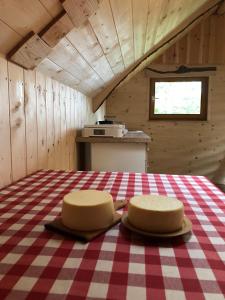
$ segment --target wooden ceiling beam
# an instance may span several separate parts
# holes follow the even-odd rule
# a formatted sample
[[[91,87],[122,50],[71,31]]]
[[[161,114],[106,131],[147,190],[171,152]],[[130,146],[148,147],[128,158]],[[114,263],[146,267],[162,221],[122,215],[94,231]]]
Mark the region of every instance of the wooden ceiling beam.
[[[153,47],[144,55],[139,59],[131,66],[118,76],[112,83],[105,87],[103,91],[93,98],[93,110],[95,113],[98,109],[115,90],[145,68],[148,65],[165,51],[178,40],[184,36],[190,30],[199,23],[205,18],[212,14],[217,10],[218,6],[221,2],[221,0],[210,0],[205,3],[190,16],[188,17],[182,22],[173,30],[170,32]]]
[[[13,50],[8,53],[7,58],[7,59],[16,64],[26,69],[31,70],[35,68],[42,60],[48,56],[52,49],[35,33],[34,32],[30,32],[24,39],[21,40]]]
[[[65,10],[63,10],[39,33],[39,36],[52,48],[58,44],[60,40],[74,28],[74,26],[68,15]]]
[[[37,34],[32,31],[19,42],[7,55],[7,59],[14,63],[27,69],[33,69],[39,65],[42,61],[44,59],[49,55],[52,50],[52,48],[56,46],[63,37],[71,31],[74,27],[66,12],[63,9],[54,19]]]
[[[91,15],[96,11],[101,0],[66,0],[62,2],[62,4],[68,12],[68,14],[62,7],[62,11],[46,26],[37,34],[32,31],[24,38],[8,53],[7,57],[10,61],[15,63],[27,69],[33,69],[39,65],[50,53],[53,47],[57,45],[63,37],[67,35],[75,26],[80,27],[88,18]]]

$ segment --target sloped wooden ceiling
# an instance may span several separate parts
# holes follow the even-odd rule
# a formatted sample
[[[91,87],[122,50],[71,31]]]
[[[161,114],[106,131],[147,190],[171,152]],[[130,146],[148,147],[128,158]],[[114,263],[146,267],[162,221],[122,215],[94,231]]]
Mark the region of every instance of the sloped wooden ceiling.
[[[74,28],[54,46],[46,57],[39,65],[38,69],[55,79],[60,81],[94,98],[95,109],[99,106],[116,86],[130,73],[135,73],[140,62],[145,59],[156,49],[161,47],[164,43],[205,13],[212,13],[217,9],[216,5],[222,2],[217,0],[99,0],[99,6],[95,13],[91,15],[81,27],[77,28],[75,23],[70,13],[66,14],[63,21],[68,26]],[[44,27],[48,24],[66,8],[64,1],[54,0],[0,0],[0,52],[6,54],[31,31],[40,34]],[[85,0],[66,0],[75,6]],[[142,69],[146,65],[141,65]]]

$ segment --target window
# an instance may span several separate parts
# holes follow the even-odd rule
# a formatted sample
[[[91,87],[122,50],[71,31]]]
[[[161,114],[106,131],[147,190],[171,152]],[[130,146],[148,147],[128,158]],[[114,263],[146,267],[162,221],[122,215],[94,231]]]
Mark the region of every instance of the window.
[[[159,78],[150,80],[150,119],[171,120],[207,120],[207,109],[208,87],[208,78],[206,77],[197,78],[193,77],[182,77],[176,78],[173,77],[169,78]]]

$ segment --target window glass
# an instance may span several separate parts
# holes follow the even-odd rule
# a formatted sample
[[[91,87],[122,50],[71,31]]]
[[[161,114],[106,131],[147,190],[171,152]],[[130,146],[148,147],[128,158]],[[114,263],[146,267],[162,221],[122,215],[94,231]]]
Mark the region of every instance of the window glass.
[[[190,119],[197,119],[202,120],[206,119],[207,115],[207,102],[208,82],[208,78],[173,78],[163,79],[151,79],[150,112],[150,118],[160,119]]]

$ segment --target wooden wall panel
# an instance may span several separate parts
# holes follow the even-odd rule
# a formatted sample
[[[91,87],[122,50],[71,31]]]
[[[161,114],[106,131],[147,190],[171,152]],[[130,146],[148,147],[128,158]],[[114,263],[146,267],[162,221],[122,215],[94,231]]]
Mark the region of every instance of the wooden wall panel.
[[[0,99],[1,103],[0,112],[0,188],[7,185],[11,182],[11,166],[10,131],[9,107],[8,94],[8,78],[7,61],[0,57]]]
[[[54,143],[55,153],[54,151],[55,157],[55,163],[54,161],[55,166],[53,166],[57,169],[60,169],[61,165],[61,151],[62,153],[61,144],[61,126],[60,122],[61,118],[60,101],[60,91],[59,89],[60,85],[58,81],[52,80],[53,84],[53,94],[54,114]]]
[[[26,122],[26,136],[28,137],[26,140],[26,152],[27,170],[27,174],[33,173],[33,172],[37,170],[38,164],[38,150],[37,139],[37,110],[36,87],[36,75],[34,71],[29,71],[25,70],[24,73],[24,80],[25,84],[24,95],[25,108]]]
[[[74,91],[75,90],[71,89],[71,154],[72,152],[71,164],[70,168],[75,168],[75,154],[76,156],[75,149],[75,139],[76,135],[75,118],[75,102],[74,98],[75,96]]]
[[[196,64],[202,61],[201,58],[202,53],[201,52],[201,48],[202,44],[201,43],[203,39],[202,38],[202,33],[201,28],[202,24],[200,24],[194,28],[188,35],[188,39],[189,39],[188,43],[188,47],[187,52],[188,50],[188,56],[187,63],[194,64]]]
[[[71,163],[70,164],[71,156],[71,144],[70,146],[71,140],[71,105],[70,92],[70,88],[68,87],[66,87],[65,100],[65,112],[66,118],[65,116],[66,124],[66,153],[68,154],[66,157],[66,162],[67,168],[69,171],[70,167]]]
[[[46,167],[47,165],[48,160],[47,149],[47,139],[46,130],[47,126],[46,121],[46,77],[42,74],[38,72],[36,74],[36,81],[37,101],[37,108],[38,128],[38,168],[41,169]]]
[[[62,150],[61,163],[61,169],[63,165],[67,169],[68,164],[67,163],[66,156],[64,153],[64,152],[66,153],[66,115],[66,104],[65,100],[66,88],[64,85],[60,84],[60,104],[61,118],[60,123],[61,121],[61,144]]]
[[[11,135],[11,142],[12,164],[12,177],[14,181],[15,181],[22,177],[26,176],[26,131],[25,116],[24,93],[24,82],[23,69],[9,62],[8,66],[9,80],[9,89],[10,111]]]
[[[213,16],[195,28],[174,45],[165,52],[162,56],[157,59],[157,64],[164,64],[163,70],[167,70],[166,65],[172,65],[172,68],[176,69],[178,64],[191,65],[219,64],[215,73],[210,75],[209,80],[209,116],[207,122],[197,121],[149,121],[149,92],[150,88],[149,79],[145,72],[141,72],[137,75],[125,85],[114,92],[108,100],[107,105],[106,114],[116,116],[118,120],[123,121],[130,130],[142,130],[151,136],[150,150],[148,156],[149,171],[156,173],[166,173],[185,174],[206,175],[212,178],[216,172],[225,156],[225,140],[224,136],[225,124],[225,105],[224,101],[225,97],[225,38],[222,33],[225,23],[225,16],[218,17]],[[153,62],[152,67],[157,69],[157,67]],[[218,26],[222,29],[217,31]],[[156,73],[154,77],[158,77]]]
[[[92,103],[91,99],[76,91],[36,71],[26,71],[0,57],[0,98],[1,102],[0,113],[0,188],[5,186],[18,179],[39,169],[70,170],[77,170],[78,164],[76,154],[75,135],[80,133],[81,128],[85,124],[93,124],[98,120],[104,119],[105,111],[104,105],[96,114],[92,114]]]
[[[157,59],[157,63],[161,61],[166,64],[175,64],[173,63],[198,65],[207,64],[225,64],[225,37],[222,31],[225,25],[225,15],[221,16],[217,16],[213,15],[204,20],[190,31],[190,32],[176,43],[169,48],[162,56]]]
[[[50,72],[51,77],[84,93],[90,97],[99,96],[104,102],[104,94],[116,87],[120,78],[124,82],[129,74],[129,78],[145,67],[157,54],[150,55],[150,51],[154,51],[161,46],[162,52],[165,47],[164,43],[173,40],[180,31],[188,29],[205,15],[213,14],[222,0],[142,0],[117,0],[91,1],[97,12],[87,19],[88,6],[85,12],[86,23],[79,28],[74,29],[70,19],[71,11],[66,14],[63,7],[77,7],[76,13],[80,10],[80,6],[85,7],[85,1],[81,0],[62,1],[58,0],[0,0],[0,52],[8,57],[10,52],[31,32],[35,33],[10,59],[22,66],[31,67],[40,62],[40,67],[47,77]],[[216,12],[216,25],[220,36],[223,36],[223,25],[220,21]],[[199,46],[199,39],[197,38],[193,48],[190,48],[190,54],[194,56]],[[224,49],[222,49],[218,59],[224,59]],[[37,35],[41,37],[49,47],[42,42]],[[130,68],[134,61],[138,64]],[[144,63],[137,67],[142,59]],[[45,57],[44,62],[39,60]],[[74,4],[68,6],[68,2]],[[149,54],[152,58],[147,59]],[[97,3],[100,4],[97,10]]]
[[[202,22],[201,31],[202,40],[201,47],[201,63],[203,64],[207,64],[211,61],[209,61],[209,56],[210,38],[211,29],[210,26],[210,18],[208,18]]]
[[[78,111],[77,106],[77,91],[72,89],[72,100],[73,106],[72,104],[73,110],[71,108],[71,114],[73,115],[72,119],[73,123],[72,122],[73,130],[73,136],[74,140],[73,147],[74,155],[74,159],[73,163],[74,169],[77,169],[78,165],[77,158],[77,144],[75,143],[75,139],[77,135],[77,129],[76,125],[77,111]],[[94,116],[97,117],[97,114]],[[92,123],[91,121],[90,123]]]
[[[54,157],[55,153],[54,142],[55,139],[54,134],[55,136],[54,127],[54,112],[53,93],[53,89],[52,82],[51,78],[46,78],[46,126],[47,146],[48,158],[47,156],[48,163],[48,167],[49,169],[53,169],[54,167]]]
[[[212,40],[215,35],[214,43],[215,41],[214,54],[214,58],[217,63],[225,63],[225,37],[224,33],[225,21],[225,14],[222,15],[218,17],[214,16],[212,16],[212,18],[211,23],[214,28],[214,29],[212,32]]]
[[[182,63],[186,63],[187,61],[187,45],[188,41],[187,36],[184,36],[183,38],[179,40],[177,44],[178,52],[178,62],[182,64]]]
[[[145,76],[144,72],[140,73],[128,83],[117,91],[107,102],[106,114],[116,116],[117,119],[125,123],[130,130],[142,130],[151,136],[150,150],[148,154],[148,158],[149,172],[159,173],[205,175],[212,178],[217,170],[222,160],[225,156],[225,140],[224,136],[225,120],[225,107],[224,103],[225,95],[225,66],[219,66],[216,75],[210,76],[209,84],[209,119],[207,122],[199,121],[149,121],[148,117],[149,105],[149,78]]]

